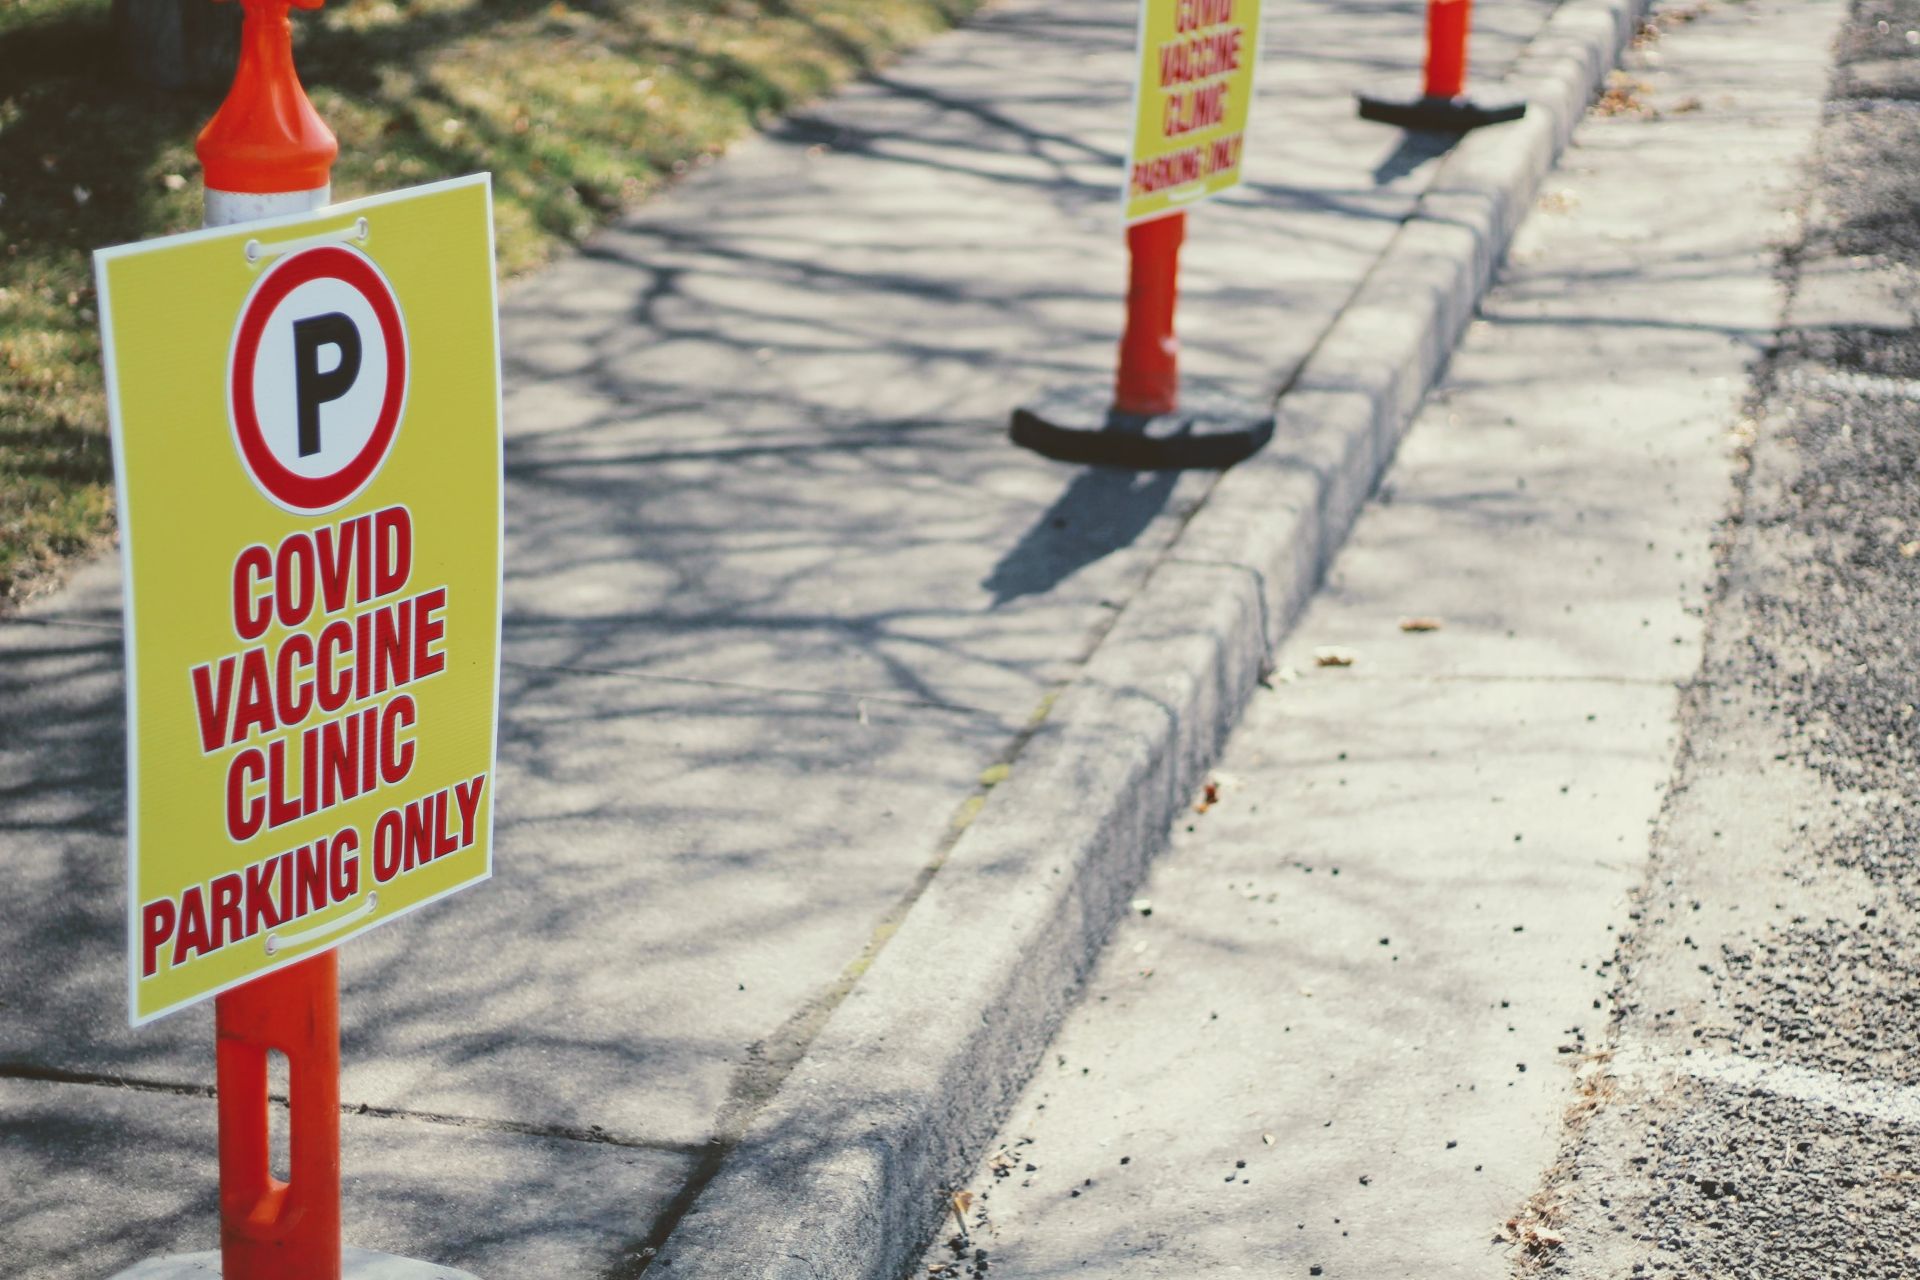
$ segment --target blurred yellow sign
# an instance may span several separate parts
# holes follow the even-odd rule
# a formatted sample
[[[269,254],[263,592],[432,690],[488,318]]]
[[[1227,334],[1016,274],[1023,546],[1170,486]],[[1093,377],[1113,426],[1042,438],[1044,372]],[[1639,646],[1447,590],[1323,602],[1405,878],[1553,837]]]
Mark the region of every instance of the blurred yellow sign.
[[[1145,221],[1223,192],[1240,183],[1244,141],[1253,91],[1259,29],[1259,0],[1142,0],[1134,126],[1124,210],[1127,222]]]

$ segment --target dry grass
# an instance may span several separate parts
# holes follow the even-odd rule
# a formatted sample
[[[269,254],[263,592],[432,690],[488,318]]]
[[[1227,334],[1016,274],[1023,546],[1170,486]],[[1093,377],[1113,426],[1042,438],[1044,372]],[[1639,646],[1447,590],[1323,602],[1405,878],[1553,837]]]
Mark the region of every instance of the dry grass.
[[[1646,96],[1651,92],[1651,85],[1623,71],[1616,70],[1610,73],[1606,88],[1593,107],[1593,113],[1603,117],[1654,118],[1658,113]]]
[[[1570,1157],[1565,1156],[1545,1173],[1541,1186],[1494,1233],[1495,1242],[1513,1246],[1516,1274],[1527,1275],[1541,1271],[1565,1246],[1566,1197],[1572,1181],[1573,1170]],[[1611,1069],[1612,1051],[1604,1050],[1582,1056],[1575,1084],[1575,1098],[1563,1114],[1563,1153],[1574,1150],[1596,1113],[1616,1099],[1617,1081]]]

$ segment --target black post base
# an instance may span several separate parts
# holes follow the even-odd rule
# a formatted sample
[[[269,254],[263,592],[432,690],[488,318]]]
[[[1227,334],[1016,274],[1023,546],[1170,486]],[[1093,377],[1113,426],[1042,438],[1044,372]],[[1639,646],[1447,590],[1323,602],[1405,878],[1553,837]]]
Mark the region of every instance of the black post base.
[[[1257,404],[1214,388],[1202,386],[1183,391],[1180,407],[1171,413],[1146,416],[1113,411],[1107,394],[1080,389],[1048,392],[1035,402],[1013,410],[1009,435],[1014,443],[1058,461],[1140,470],[1225,469],[1254,454],[1272,438],[1275,414],[1270,404]]]
[[[1449,99],[1422,95],[1396,96],[1360,94],[1358,114],[1363,118],[1408,129],[1444,132],[1465,132],[1479,127],[1518,119],[1524,116],[1526,108],[1524,100],[1512,98],[1478,98],[1463,96]]]

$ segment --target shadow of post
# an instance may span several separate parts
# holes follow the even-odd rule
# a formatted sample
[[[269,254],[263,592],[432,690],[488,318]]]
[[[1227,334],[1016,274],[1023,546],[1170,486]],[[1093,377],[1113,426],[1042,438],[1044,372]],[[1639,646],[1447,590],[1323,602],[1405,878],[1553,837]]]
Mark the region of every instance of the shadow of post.
[[[1092,466],[1080,472],[1059,497],[999,560],[982,585],[993,593],[993,608],[1020,597],[1045,593],[1082,568],[1134,542],[1163,510],[1180,473],[1176,471],[1144,472]]]

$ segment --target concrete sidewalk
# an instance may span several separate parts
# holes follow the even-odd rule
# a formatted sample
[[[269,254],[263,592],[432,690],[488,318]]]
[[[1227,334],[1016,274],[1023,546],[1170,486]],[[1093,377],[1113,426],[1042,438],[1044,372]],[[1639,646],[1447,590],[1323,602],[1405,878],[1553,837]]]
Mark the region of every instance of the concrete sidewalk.
[[[1563,1149],[1562,1113],[1593,1098],[1617,974],[1607,963],[1630,919],[1677,756],[1682,692],[1699,674],[1715,535],[1730,506],[1748,375],[1772,345],[1783,303],[1778,254],[1790,241],[1843,3],[1710,3],[1676,8],[1629,61],[1619,93],[1582,125],[1473,326],[1281,657],[1281,676],[1253,704],[1218,762],[1216,803],[1187,814],[971,1184],[966,1236],[952,1222],[912,1274],[930,1277],[1214,1276],[1494,1280],[1528,1272],[1502,1230],[1556,1257],[1539,1191]],[[1624,1277],[1649,1250],[1599,1226],[1591,1238],[1630,1246],[1553,1274]],[[1704,956],[1674,944],[1670,965],[1690,971]],[[1317,666],[1326,647],[1348,650],[1352,666]]]
[[[771,137],[748,143],[579,255],[508,292],[509,580],[498,881],[344,951],[347,1215],[352,1242],[502,1276],[623,1274],[640,1265],[914,900],[984,796],[982,775],[1014,750],[1207,491],[1209,479],[1076,471],[1023,455],[1003,443],[1006,410],[1043,385],[1109,379],[1124,268],[1113,208],[1130,81],[1134,7],[1077,0],[1004,5]],[[34,1276],[100,1276],[149,1254],[208,1247],[215,1239],[211,1019],[203,1008],[134,1035],[121,1026],[122,807],[117,565],[105,561],[0,630],[0,860],[11,877],[0,957],[0,1178],[20,1191],[0,1213],[0,1256],[27,1258]],[[1195,216],[1183,282],[1187,370],[1259,392],[1281,386],[1365,277],[1433,175],[1438,147],[1352,118],[1352,88],[1414,73],[1420,22],[1412,8],[1318,4],[1274,7],[1247,189]],[[1475,68],[1496,75],[1554,7],[1537,0],[1479,6]]]

